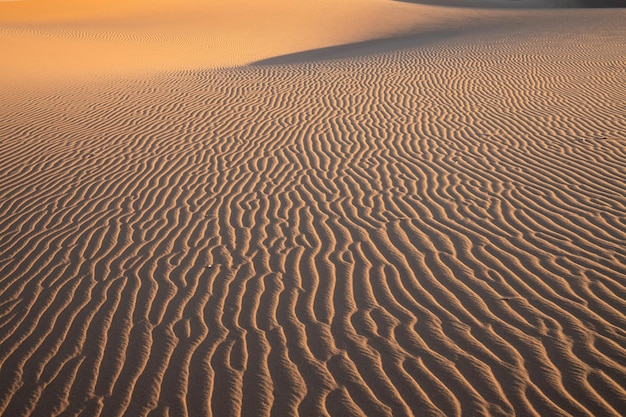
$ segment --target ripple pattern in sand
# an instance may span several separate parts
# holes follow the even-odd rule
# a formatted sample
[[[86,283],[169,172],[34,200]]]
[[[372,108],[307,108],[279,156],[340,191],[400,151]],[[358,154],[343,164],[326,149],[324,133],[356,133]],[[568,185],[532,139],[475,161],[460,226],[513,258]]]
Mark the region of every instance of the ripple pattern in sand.
[[[340,416],[618,415],[626,409],[626,196],[625,57],[605,52],[626,48],[581,35],[554,40],[537,38],[448,42],[426,48],[344,60],[163,75],[149,80],[109,82],[34,96],[0,113],[0,414],[7,416],[65,415],[114,416],[287,415]]]

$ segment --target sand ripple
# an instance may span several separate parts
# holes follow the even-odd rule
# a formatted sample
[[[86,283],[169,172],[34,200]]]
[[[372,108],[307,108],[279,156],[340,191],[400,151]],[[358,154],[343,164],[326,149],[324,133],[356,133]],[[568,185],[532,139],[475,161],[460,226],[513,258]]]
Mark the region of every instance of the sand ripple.
[[[22,97],[21,103],[0,110],[0,385],[0,414],[8,416],[43,415],[162,416],[208,415],[419,416],[538,415],[617,416],[626,409],[626,202],[625,35],[570,29],[559,34],[506,31],[500,36],[455,38],[422,48],[335,60],[168,74],[141,81],[119,80]]]

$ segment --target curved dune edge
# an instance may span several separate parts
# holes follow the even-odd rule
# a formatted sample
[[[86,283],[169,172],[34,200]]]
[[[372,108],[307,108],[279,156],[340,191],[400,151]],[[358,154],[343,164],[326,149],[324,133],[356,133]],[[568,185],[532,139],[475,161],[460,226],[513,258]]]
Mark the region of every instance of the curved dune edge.
[[[0,3],[0,48],[5,58],[0,66],[0,82],[4,83],[89,78],[97,76],[142,74],[152,72],[239,66],[282,55],[385,38],[458,30],[491,24],[506,15],[506,11],[464,9],[429,6],[384,0],[329,0],[288,2],[284,0],[264,2],[245,0],[202,2],[198,0],[187,0],[182,2],[137,0],[123,1],[32,0],[23,2]]]
[[[293,415],[366,416],[558,415],[617,416],[626,408],[626,255],[626,122],[624,118],[626,29],[622,10],[522,14],[511,24],[396,49],[374,45],[362,56],[335,55],[236,68],[155,73],[87,82],[25,87],[17,83],[0,92],[0,415],[181,416]]]

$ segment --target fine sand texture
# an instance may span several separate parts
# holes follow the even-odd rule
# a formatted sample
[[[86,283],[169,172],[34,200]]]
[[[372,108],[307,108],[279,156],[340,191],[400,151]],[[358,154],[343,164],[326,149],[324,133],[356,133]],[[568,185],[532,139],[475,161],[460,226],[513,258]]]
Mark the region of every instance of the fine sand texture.
[[[0,44],[15,49],[4,53],[0,69],[0,416],[623,416],[626,409],[626,11],[615,9],[496,9],[429,6],[388,0],[304,1],[301,10],[285,0],[271,0],[274,7],[295,12],[292,20],[264,9],[268,19],[255,21],[252,10],[235,20],[238,8],[214,1],[206,10],[198,2],[98,2],[88,11],[57,0],[57,9],[27,12],[34,2],[0,2]],[[240,29],[207,27],[218,3]],[[132,54],[145,48],[145,61]]]

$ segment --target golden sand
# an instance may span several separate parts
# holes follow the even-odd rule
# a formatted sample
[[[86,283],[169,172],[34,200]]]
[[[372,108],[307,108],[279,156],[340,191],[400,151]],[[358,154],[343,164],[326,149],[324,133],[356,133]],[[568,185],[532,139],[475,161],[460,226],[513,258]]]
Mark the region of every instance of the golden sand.
[[[0,70],[0,416],[500,416],[523,415],[620,416],[626,408],[626,81],[626,13],[622,10],[562,9],[500,9],[441,7],[381,0],[234,2],[80,2],[0,2],[0,45],[5,55]]]

